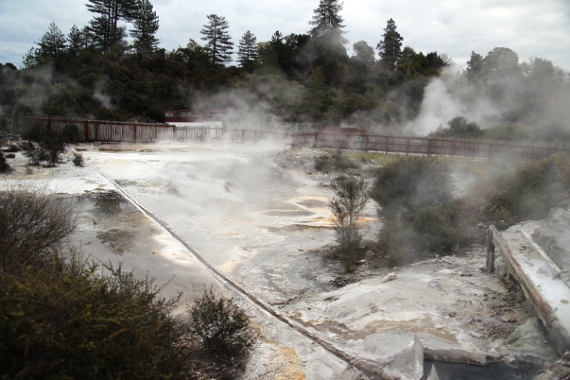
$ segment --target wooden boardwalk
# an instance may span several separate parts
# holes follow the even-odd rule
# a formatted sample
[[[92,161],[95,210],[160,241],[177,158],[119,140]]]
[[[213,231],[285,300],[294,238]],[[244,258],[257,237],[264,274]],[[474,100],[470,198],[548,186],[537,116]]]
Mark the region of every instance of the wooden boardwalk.
[[[272,139],[290,144],[293,148],[308,147],[348,150],[375,151],[411,155],[438,155],[492,158],[511,156],[533,159],[538,159],[557,153],[570,150],[570,144],[563,142],[522,142],[421,137],[379,135],[369,134],[364,130],[335,128],[331,130],[313,130],[301,132],[297,130],[273,128],[269,129],[254,129],[207,126],[178,127],[170,124],[125,122],[78,119],[44,115],[7,115],[1,115],[12,120],[13,129],[22,133],[31,128],[39,128],[49,131],[60,132],[70,125],[74,125],[79,131],[79,139],[83,142],[103,142],[150,143],[165,140],[181,141],[227,139],[240,142],[251,141],[255,142],[264,139]]]

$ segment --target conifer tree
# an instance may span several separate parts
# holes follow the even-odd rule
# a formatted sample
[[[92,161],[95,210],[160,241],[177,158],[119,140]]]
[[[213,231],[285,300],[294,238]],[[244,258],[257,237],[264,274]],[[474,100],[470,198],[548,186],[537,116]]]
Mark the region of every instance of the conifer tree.
[[[343,3],[336,0],[320,0],[319,6],[316,10],[315,8],[313,17],[309,24],[315,26],[310,32],[312,37],[317,38],[323,38],[330,43],[339,43],[344,46],[348,41],[343,36],[346,32],[342,30],[345,26],[343,24],[344,20],[340,14],[343,8]]]
[[[97,45],[104,51],[109,51],[121,41],[125,34],[124,28],[118,25],[119,20],[131,21],[135,18],[138,8],[136,0],[87,0],[90,2],[86,5],[89,11],[100,15],[91,20],[90,25],[90,30]]]
[[[224,17],[222,17],[212,14],[207,16],[209,23],[203,26],[201,32],[203,35],[202,40],[206,41],[206,46],[204,47],[210,59],[210,63],[214,66],[220,64],[224,64],[231,61],[231,56],[234,44],[231,41],[231,37],[227,30],[229,27],[228,23]]]
[[[242,37],[239,43],[238,50],[238,54],[240,66],[248,70],[252,69],[254,64],[257,60],[257,40],[255,36],[248,30]]]
[[[396,26],[395,22],[392,18],[388,20],[386,28],[384,30],[383,39],[378,43],[377,47],[382,65],[386,70],[395,71],[397,62],[401,55],[401,49],[403,38],[396,30]]]
[[[151,54],[158,46],[159,41],[155,36],[156,32],[158,31],[159,25],[158,17],[155,11],[153,11],[153,7],[149,0],[140,0],[138,8],[133,23],[134,27],[129,34],[135,39],[134,46],[138,54]]]

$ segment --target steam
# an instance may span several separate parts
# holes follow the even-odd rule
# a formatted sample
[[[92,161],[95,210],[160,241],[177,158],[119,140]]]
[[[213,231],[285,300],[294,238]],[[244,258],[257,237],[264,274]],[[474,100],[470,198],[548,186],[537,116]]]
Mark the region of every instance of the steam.
[[[496,109],[492,102],[470,85],[460,70],[454,67],[444,68],[440,77],[432,79],[426,87],[420,112],[417,118],[408,123],[404,128],[404,134],[419,135],[425,135],[436,130],[441,126],[447,127],[447,122],[457,116],[464,116],[467,120],[476,122],[479,126],[484,127],[492,126],[500,123],[500,110]]]

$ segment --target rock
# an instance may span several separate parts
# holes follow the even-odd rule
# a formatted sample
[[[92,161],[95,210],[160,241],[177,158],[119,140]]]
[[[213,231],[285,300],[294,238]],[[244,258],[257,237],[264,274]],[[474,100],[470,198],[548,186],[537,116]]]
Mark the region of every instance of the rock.
[[[423,375],[424,348],[417,334],[411,332],[398,329],[394,329],[383,333],[370,335],[364,339],[364,349],[373,355],[375,361],[382,366],[387,375],[403,379],[420,379]]]

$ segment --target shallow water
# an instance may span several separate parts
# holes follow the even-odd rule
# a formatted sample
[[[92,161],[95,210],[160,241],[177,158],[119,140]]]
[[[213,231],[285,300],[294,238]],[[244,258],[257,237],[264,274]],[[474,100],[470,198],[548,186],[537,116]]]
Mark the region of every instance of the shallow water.
[[[426,360],[424,363],[424,378],[427,378],[431,370],[432,366],[435,366],[439,380],[526,380],[532,380],[540,370],[540,367],[529,363],[517,363],[517,367],[513,368],[502,362],[498,363],[493,363],[483,366],[455,363],[451,363]]]

